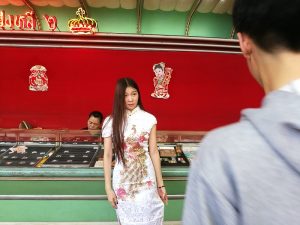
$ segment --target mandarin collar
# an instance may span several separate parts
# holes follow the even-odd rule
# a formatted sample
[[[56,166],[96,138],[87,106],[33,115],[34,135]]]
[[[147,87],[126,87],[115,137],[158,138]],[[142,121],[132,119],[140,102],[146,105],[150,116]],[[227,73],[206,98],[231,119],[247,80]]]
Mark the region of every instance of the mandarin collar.
[[[131,116],[137,112],[141,110],[139,106],[136,107],[136,108],[131,111],[130,110],[126,110],[127,112],[127,118]]]

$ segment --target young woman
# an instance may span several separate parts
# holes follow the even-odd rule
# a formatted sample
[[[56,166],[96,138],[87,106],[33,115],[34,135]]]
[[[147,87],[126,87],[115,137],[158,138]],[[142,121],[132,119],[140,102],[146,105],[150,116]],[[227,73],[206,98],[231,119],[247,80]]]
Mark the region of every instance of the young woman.
[[[156,136],[156,118],[149,113],[145,112],[142,103],[139,89],[135,81],[129,78],[122,78],[117,81],[114,97],[113,111],[111,115],[105,119],[103,125],[102,136],[104,139],[104,164],[105,186],[108,200],[115,209],[119,220],[120,224],[125,225],[141,224],[146,225],[159,225],[163,223],[164,209],[164,203],[167,203],[167,193],[163,181],[161,171],[159,154],[157,149]],[[111,183],[111,172],[113,153],[116,157],[116,163],[113,170],[113,180]]]

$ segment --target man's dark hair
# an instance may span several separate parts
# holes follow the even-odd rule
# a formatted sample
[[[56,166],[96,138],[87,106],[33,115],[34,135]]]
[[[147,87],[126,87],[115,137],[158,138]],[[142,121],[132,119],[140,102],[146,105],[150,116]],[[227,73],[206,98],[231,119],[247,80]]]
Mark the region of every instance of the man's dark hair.
[[[296,52],[300,52],[300,37],[299,33],[300,23],[300,0],[236,0],[233,9],[233,22],[236,32],[240,32],[248,34],[260,48],[268,52],[283,48]]]
[[[101,112],[97,111],[93,111],[89,114],[89,118],[92,116],[99,119],[99,123],[101,124],[103,119],[103,114]]]

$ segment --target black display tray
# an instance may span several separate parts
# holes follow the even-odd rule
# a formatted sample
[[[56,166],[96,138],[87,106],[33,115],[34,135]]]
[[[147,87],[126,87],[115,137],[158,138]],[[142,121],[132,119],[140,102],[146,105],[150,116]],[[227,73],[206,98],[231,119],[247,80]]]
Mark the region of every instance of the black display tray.
[[[5,146],[5,148],[4,149],[1,145],[1,149],[3,149],[3,151],[6,147],[7,149],[4,153],[0,155],[0,166],[5,166],[12,167],[10,166],[17,167],[33,167],[41,160],[45,157],[52,148],[53,147],[45,146],[40,146],[36,147],[30,146],[26,146],[27,148],[24,153],[22,153],[14,152],[8,149],[12,147]]]
[[[181,148],[181,146],[174,146],[170,145],[172,146],[159,146],[159,150],[160,156],[161,166],[187,166],[187,168],[190,164],[189,161],[185,155]]]
[[[13,147],[11,146],[0,146],[0,156],[5,153],[5,152],[9,150],[10,147]]]
[[[84,146],[85,147],[77,146],[73,146],[69,147],[60,147],[55,153],[50,156],[42,166],[43,167],[88,167],[93,166],[97,154],[99,150],[98,146],[88,146],[90,147]]]

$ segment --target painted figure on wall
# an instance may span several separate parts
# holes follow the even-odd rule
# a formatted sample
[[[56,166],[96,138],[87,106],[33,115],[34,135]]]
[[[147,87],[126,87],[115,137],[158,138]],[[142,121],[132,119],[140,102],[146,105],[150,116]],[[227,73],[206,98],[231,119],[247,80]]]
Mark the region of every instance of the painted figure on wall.
[[[161,62],[162,63],[154,64],[153,66],[153,70],[155,74],[155,77],[153,78],[154,88],[155,88],[153,93],[151,95],[152,97],[157,98],[167,99],[171,96],[170,95],[168,92],[168,86],[171,78],[171,74],[173,70],[172,68],[165,67],[165,63]]]
[[[34,91],[47,91],[48,89],[48,78],[46,74],[47,69],[43,66],[39,65],[35,65],[30,69],[31,73],[31,74],[29,77],[29,90]]]

